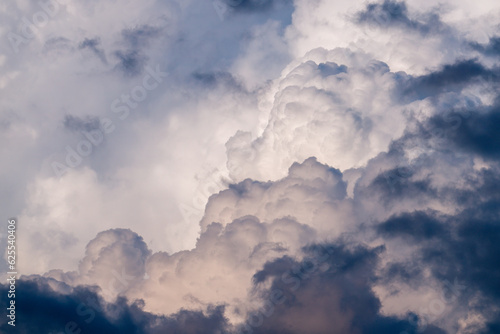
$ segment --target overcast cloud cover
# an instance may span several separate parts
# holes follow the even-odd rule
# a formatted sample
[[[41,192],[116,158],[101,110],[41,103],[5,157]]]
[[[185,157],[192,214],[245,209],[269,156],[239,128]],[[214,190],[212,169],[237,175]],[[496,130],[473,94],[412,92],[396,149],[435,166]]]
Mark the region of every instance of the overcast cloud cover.
[[[495,0],[391,1],[285,0],[146,1],[22,0],[0,4],[0,195],[2,219],[18,218],[17,243],[16,329],[7,324],[8,317],[0,317],[0,333],[337,333],[348,334],[375,333],[500,333],[500,6]],[[0,306],[6,310],[8,286],[0,283]],[[0,247],[7,249],[7,224],[2,224]],[[0,261],[3,284],[8,270],[6,254]]]

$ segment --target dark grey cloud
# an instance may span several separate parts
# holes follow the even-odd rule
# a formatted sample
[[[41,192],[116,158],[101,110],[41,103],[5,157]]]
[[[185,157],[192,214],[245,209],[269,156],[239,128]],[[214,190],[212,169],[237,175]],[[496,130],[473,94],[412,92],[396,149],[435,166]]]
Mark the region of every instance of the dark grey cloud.
[[[449,151],[451,159],[454,151],[481,157],[487,160],[500,160],[500,97],[497,97],[492,105],[484,105],[477,101],[465,100],[466,106],[461,105],[457,107],[450,105],[446,106],[436,105],[437,113],[423,121],[416,122],[414,130],[406,132],[404,136],[393,144],[389,154],[395,156],[402,154],[400,147],[412,142],[431,146],[441,151]],[[398,168],[386,173],[385,176],[390,175],[397,177],[409,177],[414,171],[410,168]],[[430,93],[433,85],[421,85],[426,87]],[[440,90],[441,84],[435,84],[434,90]],[[468,87],[466,82],[463,87]]]
[[[320,63],[318,66],[318,70],[320,70],[321,74],[325,77],[332,75],[336,75],[340,73],[347,73],[348,68],[344,65],[339,65],[333,62],[326,62],[324,63]]]
[[[361,246],[348,247],[340,242],[332,244],[321,244],[308,246],[304,250],[306,256],[301,262],[286,256],[267,263],[262,270],[255,274],[254,281],[257,291],[266,302],[264,307],[250,316],[244,327],[240,328],[241,333],[404,333],[416,333],[416,327],[406,319],[399,319],[395,317],[387,317],[380,314],[381,303],[371,289],[377,279],[375,271],[378,265],[380,256],[384,251],[384,247],[368,248]],[[422,333],[443,333],[445,332],[434,326],[428,326]],[[271,280],[271,289],[257,290],[262,283]]]
[[[494,322],[488,323],[487,328],[483,331],[481,331],[481,334],[491,334],[500,333],[500,321],[498,321]]]
[[[217,85],[222,85],[228,88],[230,87],[238,89],[243,89],[241,83],[231,74],[228,72],[217,71],[219,72],[197,72],[193,73],[192,77],[199,83],[207,87],[212,88],[219,86]]]
[[[384,206],[391,206],[395,202],[405,199],[419,198],[423,197],[430,198],[437,198],[438,194],[436,189],[432,185],[431,181],[427,179],[412,179],[411,176],[415,173],[411,165],[409,166],[399,166],[392,168],[377,176],[372,182],[369,187],[361,189],[355,188],[355,193],[363,192],[363,196],[371,195],[381,199]]]
[[[42,277],[25,280],[21,279],[16,282],[16,332],[23,333],[43,334],[50,333],[114,333],[155,334],[166,333],[189,334],[215,333],[220,334],[227,333],[227,322],[224,316],[224,307],[209,307],[207,313],[182,310],[170,316],[159,316],[143,311],[143,302],[137,301],[131,305],[123,298],[118,298],[115,303],[106,303],[99,295],[97,288],[80,286],[75,288],[69,293],[60,293],[53,290],[50,285],[55,282]],[[7,295],[8,288],[4,285],[0,285],[1,296],[0,305],[6,308],[9,302]],[[0,319],[0,330],[8,333],[12,326],[7,324],[8,317]]]
[[[412,262],[391,262],[386,265],[381,271],[379,275],[380,280],[383,284],[387,285],[395,281],[404,282],[409,285],[417,287],[424,281],[423,273],[423,269],[417,261]]]
[[[84,131],[89,132],[94,130],[98,130],[100,127],[100,122],[99,118],[95,117],[90,117],[82,118],[77,116],[69,115],[65,115],[63,122],[64,127],[69,130],[73,132],[79,132]]]
[[[456,298],[470,309],[477,311],[488,319],[496,319],[499,315],[494,309],[500,308],[500,288],[498,284],[500,277],[500,268],[497,263],[500,255],[500,247],[498,243],[500,236],[500,200],[488,200],[484,201],[478,200],[474,208],[469,207],[453,216],[441,217],[428,213],[404,214],[397,218],[392,218],[378,225],[378,232],[389,240],[393,238],[399,238],[419,245],[418,251],[409,263],[394,265],[386,269],[385,274],[396,274],[400,277],[395,279],[404,282],[409,282],[419,279],[419,270],[412,272],[404,268],[415,268],[415,262],[419,263],[417,268],[426,268],[430,270],[433,276],[441,282],[444,295],[448,298]],[[453,285],[457,282],[466,292],[459,296],[453,296]],[[472,192],[468,196],[477,196],[482,186]],[[490,180],[480,180],[482,185]],[[480,301],[475,304],[470,302],[475,299]],[[497,176],[495,182],[499,185]]]
[[[500,159],[500,99],[493,107],[481,107],[466,111],[467,118],[460,118],[460,114],[450,115],[456,119],[449,121],[440,117],[433,117],[429,122],[428,126],[433,129],[439,129],[445,133],[449,134],[449,142],[454,148],[479,155],[487,159]]]
[[[381,281],[387,284],[398,281],[415,288],[423,281],[422,271],[427,269],[440,284],[445,298],[456,299],[457,308],[464,307],[467,312],[476,312],[483,315],[490,323],[489,328],[485,333],[495,333],[500,305],[500,267],[497,262],[500,254],[500,171],[496,158],[498,153],[493,146],[496,140],[497,107],[485,107],[462,118],[453,118],[456,129],[447,131],[440,139],[445,143],[438,146],[434,145],[435,135],[420,128],[411,135],[407,135],[394,144],[388,154],[382,154],[370,163],[384,161],[393,167],[375,177],[368,187],[357,187],[355,195],[359,200],[377,200],[387,208],[406,208],[375,225],[376,232],[387,243],[394,241],[402,242],[410,247],[415,247],[410,258],[405,261],[391,262],[381,272]],[[414,145],[418,138],[420,146],[426,145],[435,149],[434,153],[420,156],[420,160],[400,166],[405,149]],[[489,165],[476,170],[470,169],[470,156],[495,157]],[[435,202],[456,208],[454,213],[417,209]],[[433,115],[424,126],[445,127],[443,119]],[[436,184],[432,179],[444,180],[443,169],[452,175],[457,172],[457,179]],[[464,289],[455,295],[453,290],[455,285]],[[405,202],[413,203],[410,209],[405,207]],[[423,182],[427,185],[420,187],[415,186]]]
[[[100,47],[101,43],[100,39],[99,38],[95,38],[91,39],[86,38],[83,42],[80,43],[79,48],[82,49],[88,49],[92,51],[104,64],[107,64],[107,60],[106,57],[104,50]]]
[[[499,56],[500,54],[500,37],[490,37],[488,44],[482,44],[475,42],[471,42],[470,45],[476,50],[488,56]]]
[[[147,60],[147,57],[141,54],[136,50],[128,50],[126,51],[116,51],[114,54],[116,58],[120,61],[116,67],[123,71],[127,75],[134,76],[140,74]]]
[[[499,73],[498,69],[491,69],[486,67],[476,59],[470,59],[466,60],[459,60],[455,63],[445,65],[440,69],[431,73],[417,77],[408,76],[404,73],[398,73],[397,79],[400,84],[398,88],[403,100],[407,102],[423,99],[431,96],[435,96],[447,92],[459,92],[468,85],[481,82],[485,83],[498,82],[499,78]]]
[[[272,9],[275,5],[289,4],[293,1],[283,0],[223,0],[225,4],[232,8],[237,12],[245,13],[246,12],[259,12],[266,11]]]
[[[162,29],[146,25],[145,25],[130,29],[124,29],[122,32],[122,36],[124,48],[116,51],[113,54],[118,60],[116,67],[121,70],[125,74],[129,76],[135,76],[141,73],[146,63],[149,58],[146,55],[145,49],[149,47],[152,40],[159,38],[162,33]]]
[[[278,22],[282,25],[282,29],[291,24],[292,22],[291,16],[294,10],[294,0],[216,0],[211,3],[219,17],[223,21],[230,19],[235,20],[240,27],[246,26],[248,22],[256,20],[255,21],[263,25],[266,21],[273,20]],[[241,38],[245,39],[248,38],[248,30],[245,29]]]
[[[485,203],[473,212],[467,210],[452,218],[459,222],[454,230],[452,236],[438,238],[427,246],[422,248],[422,260],[431,267],[435,276],[443,280],[451,281],[456,278],[468,285],[477,289],[485,299],[500,307],[500,288],[497,283],[500,278],[500,269],[497,264],[500,253],[500,247],[497,241],[500,236],[499,201]],[[496,207],[497,219],[491,220],[483,214],[485,204],[487,212],[492,206]],[[451,226],[443,221],[442,225]]]
[[[366,6],[366,9],[356,14],[356,21],[361,24],[367,24],[377,26],[383,28],[393,27],[398,28],[402,27],[411,30],[416,31],[422,34],[427,34],[437,32],[445,27],[437,13],[427,13],[419,18],[419,20],[411,18],[406,4],[404,1],[399,2],[390,0],[386,0],[380,3],[371,3]]]
[[[399,236],[406,238],[409,238],[417,242],[424,240],[441,237],[446,233],[444,226],[437,220],[431,216],[433,215],[420,211],[409,213],[404,213],[398,216],[392,217],[383,223],[377,226],[377,230],[379,234],[390,237]]]
[[[414,77],[399,72],[396,77],[401,83],[397,89],[404,103],[424,99],[432,106],[427,117],[420,116],[418,121],[410,116],[408,126],[403,136],[393,142],[386,153],[382,153],[369,162],[355,188],[354,199],[361,202],[375,202],[385,218],[379,220],[373,229],[388,248],[401,252],[406,246],[411,255],[404,260],[390,261],[379,272],[379,282],[397,295],[402,287],[415,291],[431,280],[437,281],[444,297],[454,309],[449,314],[461,314],[461,318],[474,313],[482,315],[486,321],[485,328],[471,327],[468,332],[483,333],[497,333],[500,303],[500,267],[497,262],[500,255],[500,167],[498,163],[500,156],[500,97],[491,99],[492,94],[497,94],[499,73],[497,68],[486,67],[478,58],[456,61],[426,75]],[[493,39],[480,50],[493,54],[498,42]],[[490,94],[488,99],[472,94],[478,86]],[[458,324],[449,326],[458,332]],[[430,273],[432,279],[425,277],[424,272]],[[372,219],[373,213],[366,218]]]

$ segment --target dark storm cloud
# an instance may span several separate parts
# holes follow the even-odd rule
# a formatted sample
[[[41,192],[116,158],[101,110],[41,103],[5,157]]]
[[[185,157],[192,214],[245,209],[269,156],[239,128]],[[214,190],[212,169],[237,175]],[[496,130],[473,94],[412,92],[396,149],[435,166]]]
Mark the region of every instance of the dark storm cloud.
[[[444,219],[437,217],[432,218],[428,215],[422,216],[418,222],[424,226],[415,228],[415,224],[411,220],[416,218],[415,214],[412,219],[400,219],[398,228],[388,228],[393,225],[394,217],[379,225],[379,233],[389,238],[403,238],[421,246],[411,263],[401,265],[411,267],[414,261],[418,261],[421,268],[428,268],[441,283],[445,296],[451,299],[454,287],[468,291],[461,296],[463,304],[475,298],[480,301],[477,305],[469,304],[469,308],[474,309],[489,318],[496,319],[500,314],[491,314],[493,309],[500,307],[500,287],[498,283],[500,279],[500,268],[497,263],[500,255],[500,246],[498,242],[500,238],[500,200],[486,202],[474,209],[468,208],[454,216],[450,216]],[[410,281],[412,277],[403,272],[400,278],[403,281]],[[442,233],[449,228],[451,233]],[[469,196],[475,196],[476,192],[471,192]],[[390,229],[392,233],[386,233]],[[392,271],[388,269],[387,274]],[[460,282],[457,286],[456,282]]]
[[[392,217],[377,227],[378,233],[390,237],[399,236],[412,239],[418,242],[420,241],[437,237],[442,237],[446,232],[443,226],[429,214],[421,211],[417,211],[412,213],[404,213],[398,216]]]
[[[264,11],[272,9],[276,3],[291,3],[291,1],[283,0],[224,0],[222,1],[237,12],[247,12]]]
[[[86,49],[86,48],[90,50],[105,64],[107,64],[107,61],[104,50],[100,47],[101,42],[99,38],[95,38],[91,39],[86,38],[83,42],[80,43],[79,48],[82,49]]]
[[[498,242],[500,235],[500,202],[496,201],[487,205],[496,207],[496,218],[491,220],[491,215],[485,217],[482,211],[483,206],[478,207],[474,212],[467,210],[451,218],[458,223],[451,236],[437,238],[428,245],[422,249],[422,260],[431,267],[434,275],[441,280],[453,281],[455,278],[479,292],[485,300],[489,300],[497,306],[500,306],[500,287],[498,283],[500,279],[500,268],[497,263],[500,255],[500,246]],[[443,225],[447,223],[442,221]]]
[[[418,100],[437,95],[446,92],[459,92],[469,84],[482,82],[486,83],[497,82],[499,79],[499,73],[498,69],[489,69],[475,59],[469,59],[455,62],[456,63],[443,66],[440,70],[418,77],[412,77],[402,73],[398,73],[399,90],[403,100],[407,102]]]
[[[412,255],[403,261],[389,262],[379,273],[379,283],[389,286],[396,282],[415,290],[425,282],[422,272],[429,272],[440,285],[445,299],[455,304],[455,312],[464,314],[476,312],[486,318],[486,329],[476,329],[478,333],[497,333],[500,303],[500,267],[498,263],[500,251],[500,170],[498,163],[500,156],[500,98],[496,98],[490,105],[484,105],[483,99],[471,97],[470,93],[460,94],[464,89],[480,87],[489,92],[496,92],[499,79],[498,68],[488,68],[477,59],[468,59],[445,65],[441,69],[419,77],[412,77],[400,72],[396,75],[399,85],[399,93],[405,103],[426,98],[435,111],[425,120],[412,121],[402,137],[392,143],[387,153],[382,153],[368,164],[367,169],[384,168],[364,186],[356,185],[355,196],[358,200],[378,200],[386,209],[392,209],[396,212],[378,223],[374,229],[386,245],[393,245],[399,249],[405,245],[411,247]],[[498,48],[498,40],[493,37],[487,45],[476,45],[477,50],[493,56]],[[454,208],[453,213],[445,213],[428,209],[432,203]],[[487,163],[478,167],[472,158],[480,157]],[[414,149],[414,153],[406,155]]]
[[[117,68],[121,69],[126,75],[134,76],[140,74],[147,60],[147,57],[141,54],[136,50],[128,50],[126,51],[116,51],[114,54],[119,61]]]
[[[459,187],[449,184],[438,187],[434,186],[430,197],[425,191],[414,192],[414,175],[435,172],[436,167],[451,159],[454,154],[462,154],[458,148],[456,151],[444,152],[425,157],[429,162],[411,165],[412,172],[397,179],[393,188],[398,191],[385,192],[385,197],[395,206],[410,195],[415,203],[420,203],[434,196],[435,200],[458,208],[455,214],[446,214],[431,210],[421,211],[405,211],[379,223],[376,227],[376,232],[386,241],[399,240],[418,248],[406,262],[391,263],[382,270],[381,279],[387,282],[398,281],[414,286],[423,269],[429,270],[434,278],[441,282],[443,293],[448,298],[458,299],[457,305],[464,305],[470,311],[476,311],[492,322],[490,328],[496,328],[495,320],[500,316],[497,310],[500,306],[500,267],[497,262],[500,257],[500,182],[500,170],[497,165],[465,174],[457,182],[463,186]],[[473,114],[464,121],[464,129],[456,131],[457,138],[476,138],[467,132],[474,131],[485,133],[495,132],[491,128],[494,123],[489,112]],[[382,181],[385,177],[382,173],[370,187],[378,186],[378,189],[385,189]],[[418,132],[424,142],[433,139]],[[456,141],[456,137],[449,135],[446,140]],[[478,139],[476,146],[484,141]],[[415,139],[407,137],[401,141]],[[387,155],[378,158],[387,159]],[[359,189],[358,195],[363,192]]]
[[[488,56],[500,56],[500,37],[492,37],[488,40],[490,41],[486,44],[481,44],[476,42],[472,42],[471,45],[474,49]]]
[[[78,132],[85,131],[89,132],[100,128],[100,120],[95,117],[87,117],[83,119],[77,116],[70,115],[66,115],[63,122],[64,127],[69,130],[73,132]]]
[[[414,282],[417,282],[417,285],[424,280],[423,276],[423,272],[422,268],[418,262],[414,261],[415,262],[393,262],[389,263],[381,270],[380,279],[384,284],[388,284],[394,281],[401,281],[412,286]]]
[[[427,13],[421,20],[417,20],[410,18],[407,7],[405,2],[386,0],[381,3],[372,3],[367,5],[365,10],[360,12],[356,16],[356,22],[363,24],[369,24],[384,28],[391,27],[403,27],[407,29],[417,31],[422,34],[426,34],[438,31],[442,29],[443,25],[438,14],[432,13]]]
[[[487,324],[487,328],[483,331],[482,330],[480,334],[493,334],[500,333],[500,321],[494,321],[496,322],[491,322]]]
[[[148,333],[154,334],[167,333],[189,334],[202,333],[228,333],[225,329],[227,325],[223,307],[209,307],[208,315],[195,311],[182,311],[170,316],[158,316],[142,310],[143,303],[139,301],[129,306],[124,298],[120,298],[114,303],[107,303],[100,298],[96,290],[90,287],[76,287],[69,295],[56,292],[49,286],[50,280],[40,277],[30,280],[17,280],[16,285],[16,330],[20,333],[44,334],[49,333],[118,333],[122,334],[131,333],[137,334]],[[7,286],[1,285],[0,290],[2,294],[0,302],[3,309],[10,302],[7,298]],[[8,317],[1,320],[0,329],[7,332],[10,327],[7,323]]]
[[[254,275],[254,282],[257,290],[262,283],[269,280],[272,282],[271,288],[259,292],[266,302],[262,309],[250,315],[244,327],[240,328],[240,333],[387,333],[416,333],[416,329],[409,321],[391,317],[387,317],[380,314],[381,303],[371,289],[376,280],[375,270],[378,264],[380,254],[384,252],[383,246],[371,249],[360,246],[348,248],[340,243],[323,245],[312,245],[304,249],[306,256],[301,262],[287,256],[267,263],[262,270]],[[445,333],[433,326],[428,326],[423,333]]]
[[[294,4],[293,0],[216,0],[212,2],[221,19],[224,20],[232,16],[240,26],[243,27],[250,21],[259,22],[263,25],[266,21],[273,20],[279,22],[282,27],[282,33],[284,32],[284,28],[292,23],[292,14],[294,11]],[[246,29],[243,33],[245,34],[242,38],[245,38],[246,33]]]
[[[381,198],[383,202],[386,206],[395,201],[420,197],[435,198],[438,196],[437,192],[432,185],[430,180],[426,179],[421,180],[419,179],[415,180],[411,178],[414,172],[411,166],[397,166],[377,176],[369,187],[362,190],[365,194],[368,193]]]
[[[500,159],[500,100],[498,100],[495,106],[489,107],[478,107],[463,113],[469,117],[461,117],[457,112],[453,121],[447,121],[441,117],[433,117],[429,122],[428,127],[434,129],[439,129],[444,133],[448,134],[447,138],[450,144],[457,149],[477,154],[487,159]]]
[[[398,146],[411,142],[424,142],[441,151],[449,151],[451,160],[453,156],[453,151],[476,155],[488,160],[500,160],[500,98],[497,98],[493,105],[489,106],[482,105],[475,101],[471,100],[464,102],[470,106],[457,108],[450,106],[436,106],[437,114],[415,125],[417,129],[411,132],[407,132],[403,138],[395,142],[388,155],[399,155]],[[409,165],[410,168],[403,168],[399,167],[385,173],[377,182],[386,179],[409,178],[414,171]],[[390,190],[402,192],[399,184],[395,181]],[[381,188],[386,187],[380,183]]]

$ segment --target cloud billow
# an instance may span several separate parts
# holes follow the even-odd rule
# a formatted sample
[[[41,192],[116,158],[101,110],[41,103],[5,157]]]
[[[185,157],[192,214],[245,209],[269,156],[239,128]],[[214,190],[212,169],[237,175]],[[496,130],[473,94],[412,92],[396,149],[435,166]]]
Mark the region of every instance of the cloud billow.
[[[500,325],[499,257],[500,213],[498,14],[492,1],[428,3],[417,1],[308,1],[136,2],[125,0],[117,4],[74,1],[59,5],[59,12],[33,35],[16,57],[0,56],[2,100],[0,122],[2,142],[15,141],[16,145],[2,147],[3,153],[17,163],[3,162],[2,201],[19,213],[19,273],[16,307],[20,332],[42,333],[79,331],[97,333],[396,333],[497,333]],[[115,128],[91,158],[56,178],[46,171],[59,151],[73,147],[76,135],[89,139],[112,121]],[[7,27],[21,8],[13,6],[1,13]],[[147,92],[141,85],[155,88],[133,103],[127,94]],[[6,286],[1,285],[1,304],[7,306]],[[154,84],[151,68],[163,76]],[[5,318],[0,323],[2,332],[9,328]],[[40,10],[33,3],[27,12]],[[227,11],[219,17],[220,4]]]

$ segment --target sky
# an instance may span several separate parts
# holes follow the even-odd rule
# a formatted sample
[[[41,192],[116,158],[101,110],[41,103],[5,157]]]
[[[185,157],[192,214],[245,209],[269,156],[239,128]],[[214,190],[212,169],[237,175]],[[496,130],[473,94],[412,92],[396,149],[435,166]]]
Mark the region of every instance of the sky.
[[[0,318],[0,333],[221,333],[346,334],[383,333],[407,334],[500,333],[500,6],[496,0],[465,1],[395,0],[143,0],[20,0],[0,4],[0,161],[1,260],[0,306],[8,308],[8,218],[16,218],[16,327],[10,326],[8,316]]]

